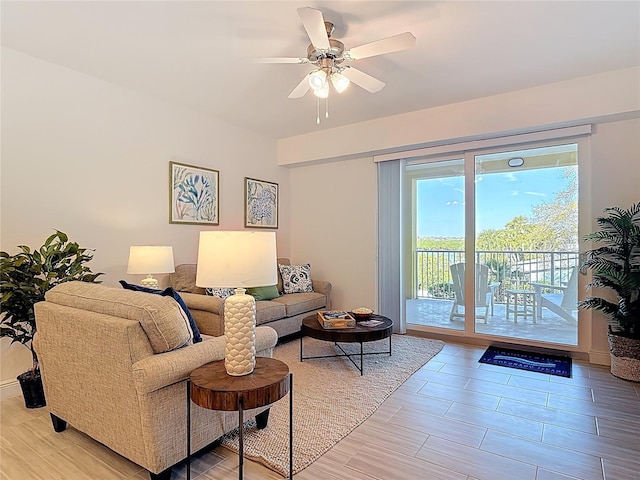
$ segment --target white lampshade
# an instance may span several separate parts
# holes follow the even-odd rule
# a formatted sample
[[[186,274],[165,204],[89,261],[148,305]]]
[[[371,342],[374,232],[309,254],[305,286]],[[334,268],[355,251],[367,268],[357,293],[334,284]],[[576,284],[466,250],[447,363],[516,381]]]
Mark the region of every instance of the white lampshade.
[[[336,72],[331,75],[331,81],[335,89],[339,93],[343,93],[350,84],[350,80],[345,76],[340,73]]]
[[[173,273],[175,270],[172,246],[131,246],[130,249],[127,271],[128,274],[144,274],[148,276],[141,281],[141,285],[150,288],[158,288],[158,283],[157,279],[153,278],[152,274]]]
[[[200,287],[244,288],[275,285],[277,281],[276,237],[274,232],[232,231],[204,231],[200,233],[197,266],[196,285]]]
[[[323,88],[327,82],[327,75],[325,71],[321,70],[316,70],[309,75],[308,80],[309,84],[313,90],[317,90]]]
[[[175,270],[172,246],[131,246],[130,249],[127,271],[128,274],[155,274],[173,273]]]
[[[326,82],[323,87],[313,90],[314,95],[320,98],[327,98],[329,95],[329,84],[330,83]]]

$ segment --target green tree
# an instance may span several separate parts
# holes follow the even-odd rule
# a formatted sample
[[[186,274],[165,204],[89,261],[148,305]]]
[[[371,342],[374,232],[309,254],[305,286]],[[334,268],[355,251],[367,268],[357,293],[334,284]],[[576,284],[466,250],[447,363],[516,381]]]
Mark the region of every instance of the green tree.
[[[542,250],[546,248],[546,230],[545,226],[533,222],[525,216],[517,216],[507,223],[503,229],[490,229],[480,232],[477,239],[477,248],[480,250],[494,250],[519,251]]]
[[[578,193],[577,168],[564,168],[563,177],[569,179],[568,185],[564,190],[557,192],[553,201],[543,203],[533,208],[532,221],[544,226],[546,237],[546,249],[551,250],[578,250],[578,206],[577,201]]]
[[[417,244],[417,249],[432,250],[443,250],[447,251],[464,250],[464,238],[444,237],[418,237]]]
[[[574,251],[578,249],[577,233],[578,229],[577,186],[577,174],[575,168],[565,168],[562,175],[569,180],[566,188],[556,193],[552,201],[544,202],[534,207],[530,216],[517,216],[507,223],[503,229],[492,229],[484,230],[477,235],[477,248],[481,250],[513,250],[550,251],[567,250]]]

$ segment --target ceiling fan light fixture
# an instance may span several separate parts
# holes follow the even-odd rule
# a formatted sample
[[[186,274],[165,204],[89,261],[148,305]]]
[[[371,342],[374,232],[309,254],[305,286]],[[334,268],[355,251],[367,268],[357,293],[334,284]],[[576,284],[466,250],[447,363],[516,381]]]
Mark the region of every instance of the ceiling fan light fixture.
[[[409,32],[398,34],[361,45],[350,49],[346,49],[344,43],[339,40],[332,38],[334,27],[333,23],[325,21],[321,10],[309,7],[304,7],[296,9],[311,43],[307,48],[306,57],[282,57],[264,58],[258,63],[275,63],[310,64],[314,66],[315,70],[305,75],[290,94],[288,98],[302,98],[311,89],[317,99],[317,124],[320,125],[320,98],[325,100],[325,118],[328,118],[328,100],[331,83],[338,94],[343,93],[348,87],[352,83],[371,93],[378,92],[384,87],[385,83],[357,69],[348,66],[345,62],[401,51],[415,46],[416,38]]]
[[[310,74],[308,80],[310,85],[314,92],[318,90],[323,89],[327,83],[327,76],[325,71],[321,70],[316,70]]]
[[[328,98],[329,94],[329,83],[325,82],[323,87],[316,89],[313,90],[314,95],[320,98]]]
[[[346,77],[340,73],[336,72],[331,75],[331,81],[335,89],[339,93],[343,93],[350,84],[350,80]]]

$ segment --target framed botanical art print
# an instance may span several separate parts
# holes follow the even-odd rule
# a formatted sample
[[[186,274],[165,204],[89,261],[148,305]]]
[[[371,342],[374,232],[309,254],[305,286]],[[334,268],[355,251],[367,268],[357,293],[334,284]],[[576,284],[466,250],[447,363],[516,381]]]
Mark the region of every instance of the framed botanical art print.
[[[170,161],[170,196],[170,223],[180,224],[219,225],[219,171]]]
[[[262,180],[245,177],[245,228],[278,228],[278,184]]]

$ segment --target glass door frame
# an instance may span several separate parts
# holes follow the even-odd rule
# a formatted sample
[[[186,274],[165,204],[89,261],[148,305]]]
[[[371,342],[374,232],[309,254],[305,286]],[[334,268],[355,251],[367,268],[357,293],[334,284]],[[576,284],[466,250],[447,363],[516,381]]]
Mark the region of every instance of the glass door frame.
[[[476,258],[476,156],[493,153],[499,153],[532,148],[549,147],[574,143],[578,145],[578,238],[582,238],[585,234],[583,225],[587,225],[590,214],[588,203],[584,199],[590,198],[589,192],[590,168],[590,154],[588,136],[581,136],[554,137],[519,143],[506,142],[502,145],[497,141],[494,146],[483,146],[483,148],[461,150],[452,145],[449,152],[407,160],[408,164],[433,163],[464,158],[465,234],[464,248],[466,258]],[[463,336],[467,338],[542,347],[567,351],[588,352],[591,338],[591,315],[584,311],[578,310],[577,330],[577,345],[562,344],[519,338],[506,337],[475,332],[475,295],[465,295],[465,315],[464,330],[445,329],[423,325],[407,324],[410,329],[445,336]],[[410,225],[411,239],[415,237],[415,214],[416,210],[415,179],[407,192],[403,193],[404,202],[403,215],[405,227]],[[466,292],[475,292],[475,262],[467,262],[464,286]],[[407,275],[415,276],[414,268],[406,268],[405,285],[411,288],[414,282]],[[405,258],[410,251],[412,259],[415,239],[404,244]],[[584,291],[585,279],[580,274],[579,291]],[[405,287],[403,298],[412,298]],[[403,265],[409,267],[406,257]]]

